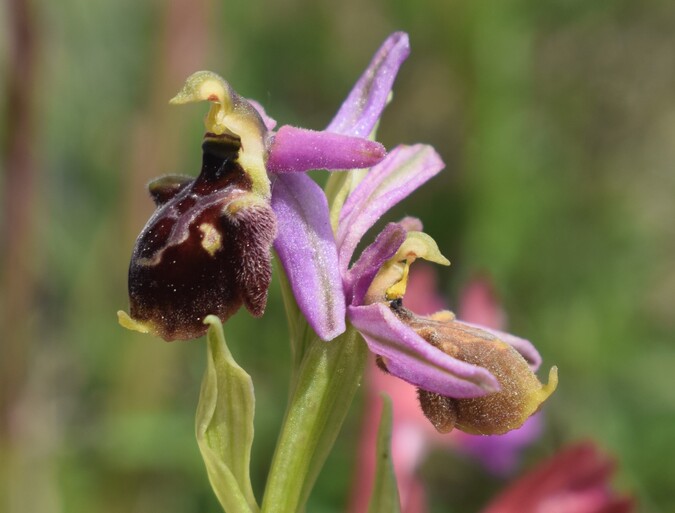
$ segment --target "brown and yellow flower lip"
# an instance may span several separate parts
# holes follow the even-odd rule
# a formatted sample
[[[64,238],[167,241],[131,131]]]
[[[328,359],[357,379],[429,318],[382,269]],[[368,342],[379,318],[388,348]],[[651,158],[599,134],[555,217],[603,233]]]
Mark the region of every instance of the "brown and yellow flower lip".
[[[232,133],[205,135],[201,174],[196,178],[173,176],[163,177],[150,183],[149,190],[158,208],[138,237],[133,251],[129,269],[129,287],[130,315],[121,314],[120,321],[126,327],[159,335],[166,340],[191,339],[203,335],[208,328],[202,322],[207,315],[214,314],[224,321],[230,317],[243,305],[254,315],[259,316],[264,312],[271,275],[271,247],[276,231],[276,218],[269,204],[252,192],[252,181],[238,160],[239,139]]]
[[[548,385],[543,385],[533,373],[539,363],[539,355],[530,343],[517,337],[457,320],[452,312],[442,311],[430,316],[418,316],[403,306],[410,264],[419,258],[447,265],[448,261],[441,254],[434,240],[422,232],[408,231],[404,240],[395,252],[386,260],[372,280],[364,296],[364,303],[381,308],[386,305],[402,325],[395,328],[401,335],[407,328],[415,333],[420,344],[427,343],[440,353],[433,358],[450,357],[450,366],[455,367],[457,373],[482,385],[478,393],[457,388],[456,395],[439,390],[438,384],[431,381],[436,390],[421,383],[415,383],[423,412],[439,432],[448,432],[455,428],[474,434],[502,434],[518,428],[535,412],[557,387],[557,368],[551,368]],[[385,354],[379,354],[378,366],[414,383],[410,369],[389,361]],[[388,325],[396,324],[390,320]]]
[[[453,398],[418,388],[418,395],[423,412],[439,432],[445,433],[455,428],[471,434],[493,435],[502,434],[518,428],[532,415],[537,412],[542,404],[553,392],[557,385],[557,367],[551,367],[548,384],[542,385],[523,356],[511,346],[498,338],[492,333],[458,321],[451,312],[443,311],[427,317],[418,316],[403,307],[400,300],[390,302],[392,309],[401,320],[431,345],[457,360],[484,368],[496,378],[500,387],[500,391],[473,398]]]

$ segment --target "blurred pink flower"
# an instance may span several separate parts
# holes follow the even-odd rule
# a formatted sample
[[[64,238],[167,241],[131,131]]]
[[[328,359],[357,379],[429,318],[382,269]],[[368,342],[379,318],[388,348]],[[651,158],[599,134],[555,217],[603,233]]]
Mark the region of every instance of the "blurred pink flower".
[[[615,462],[609,457],[601,452],[593,442],[587,441],[571,446],[555,455],[524,475],[493,500],[482,513],[627,513],[635,511],[635,500],[631,497],[617,495],[610,487],[609,480],[615,469]]]
[[[365,412],[359,446],[358,463],[350,505],[350,511],[356,513],[367,511],[375,470],[375,454],[374,450],[381,413],[381,392],[387,393],[393,400],[392,457],[403,513],[422,513],[427,511],[424,487],[416,475],[417,468],[429,450],[435,446],[450,448],[477,458],[490,473],[502,475],[512,472],[517,464],[520,451],[539,435],[541,428],[539,415],[533,416],[519,429],[502,436],[475,436],[456,431],[450,434],[440,434],[422,413],[415,388],[407,383],[383,372],[371,361],[365,376],[366,393],[365,402]],[[497,329],[504,328],[505,317],[488,279],[482,277],[472,280],[460,297],[459,319]],[[437,276],[433,267],[418,262],[412,269],[403,302],[406,307],[418,315],[427,315],[446,308],[446,303],[437,291]]]
[[[433,266],[418,261],[410,270],[410,275],[403,302],[406,307],[418,315],[429,315],[441,310],[447,308],[447,303],[438,291],[437,280],[437,274]],[[483,323],[489,327],[494,327],[487,323]]]
[[[484,325],[484,326],[496,329],[501,329],[505,328],[507,321],[506,315],[502,308],[491,281],[487,275],[482,274],[475,277],[468,284],[462,292],[458,308],[458,318],[471,323]]]

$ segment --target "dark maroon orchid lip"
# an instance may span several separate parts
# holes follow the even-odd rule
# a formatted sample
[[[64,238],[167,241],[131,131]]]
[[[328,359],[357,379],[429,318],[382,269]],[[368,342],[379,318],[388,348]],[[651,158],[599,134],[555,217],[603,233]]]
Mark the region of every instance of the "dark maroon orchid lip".
[[[137,264],[144,265],[155,265],[161,260],[163,252],[169,248],[181,244],[187,240],[189,236],[189,228],[203,211],[221,203],[223,214],[231,202],[244,196],[248,191],[236,188],[231,189],[219,190],[206,196],[201,197],[189,191],[184,191],[184,197],[179,199],[191,198],[195,200],[195,204],[182,214],[178,215],[171,212],[175,205],[171,203],[162,206],[155,212],[148,222],[148,226],[154,224],[158,219],[165,218],[171,218],[175,219],[175,223],[166,239],[166,243],[157,253],[153,254],[151,258],[140,258]]]
[[[271,245],[276,233],[276,220],[271,208],[252,191],[252,182],[240,160],[241,139],[235,134],[227,132],[222,134],[207,133],[202,144],[203,154],[201,173],[195,178],[178,175],[169,175],[150,182],[149,190],[158,207],[137,239],[129,269],[130,323],[126,321],[130,326],[154,332],[166,340],[191,339],[202,335],[208,327],[202,322],[206,315],[215,313],[223,322],[244,305],[256,317],[264,312],[271,273]]]

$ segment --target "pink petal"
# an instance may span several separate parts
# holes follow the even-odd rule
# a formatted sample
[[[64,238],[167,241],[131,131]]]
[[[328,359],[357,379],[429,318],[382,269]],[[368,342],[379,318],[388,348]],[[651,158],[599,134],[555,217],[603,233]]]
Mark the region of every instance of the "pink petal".
[[[345,300],[342,287],[342,281],[337,263],[337,252],[328,215],[327,201],[321,188],[308,176],[301,174],[275,176],[272,193],[272,207],[277,215],[278,233],[274,246],[280,260],[285,270],[298,305],[310,325],[322,340],[331,340],[345,331]]]
[[[269,151],[267,170],[276,173],[300,172],[317,169],[344,170],[368,168],[382,161],[386,155],[386,151],[382,145],[376,142],[361,138],[337,134],[324,131],[315,131],[284,125],[274,136]]]
[[[359,79],[340,109],[326,130],[337,133],[363,137],[368,137],[377,123],[386,104],[399,68],[410,52],[408,36],[402,32],[396,32],[387,39],[376,53],[368,67]]]
[[[361,238],[383,214],[431,178],[440,172],[444,165],[439,156],[431,146],[418,144],[413,146],[398,146],[377,166],[373,167],[356,189],[350,194],[341,211],[337,239],[341,269],[346,270],[356,247]]]
[[[399,223],[389,223],[381,232],[373,243],[366,248],[352,268],[348,271],[345,282],[345,287],[348,303],[355,306],[363,304],[364,297],[372,281],[385,262],[394,256],[406,238],[406,231]]]

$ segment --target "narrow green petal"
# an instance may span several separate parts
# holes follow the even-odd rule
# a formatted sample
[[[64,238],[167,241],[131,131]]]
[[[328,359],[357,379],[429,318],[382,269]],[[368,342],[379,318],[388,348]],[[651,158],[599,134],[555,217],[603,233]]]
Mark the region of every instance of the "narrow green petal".
[[[396,479],[393,466],[391,450],[392,416],[392,407],[391,398],[382,393],[383,405],[381,419],[378,434],[376,448],[376,470],[375,479],[368,509],[368,513],[400,513],[400,503]]]
[[[342,207],[348,196],[367,174],[368,169],[356,169],[341,173],[331,173],[325,188],[326,195],[330,206],[330,216],[331,226],[336,234],[337,232],[339,218]]]
[[[358,185],[368,173],[369,169],[354,169],[349,171],[341,173],[331,173],[325,187],[325,192],[329,205],[331,226],[334,232],[337,233],[339,218],[342,207],[348,196]],[[374,142],[377,130],[379,126],[379,120],[375,125],[369,137]],[[390,94],[387,100],[387,105],[391,100],[392,94]]]
[[[210,315],[204,321],[210,325],[207,335],[207,366],[201,388],[195,426],[198,445],[205,463],[210,483],[218,499],[226,513],[257,513],[259,509],[252,491],[249,474],[250,454],[253,438],[253,423],[255,399],[251,378],[234,360],[226,344],[221,322],[216,316]]]

